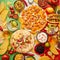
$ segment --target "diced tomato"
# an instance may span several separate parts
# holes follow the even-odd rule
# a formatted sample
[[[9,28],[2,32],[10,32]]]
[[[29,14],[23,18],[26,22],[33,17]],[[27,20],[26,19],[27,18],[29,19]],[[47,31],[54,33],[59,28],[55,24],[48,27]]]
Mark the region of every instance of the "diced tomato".
[[[19,47],[22,48],[22,46]]]
[[[12,46],[14,46],[14,43],[12,43]]]
[[[3,29],[0,25],[0,31],[3,31]]]
[[[12,54],[15,52],[12,50],[11,50],[7,53]]]
[[[21,42],[21,40],[17,40],[17,42]]]

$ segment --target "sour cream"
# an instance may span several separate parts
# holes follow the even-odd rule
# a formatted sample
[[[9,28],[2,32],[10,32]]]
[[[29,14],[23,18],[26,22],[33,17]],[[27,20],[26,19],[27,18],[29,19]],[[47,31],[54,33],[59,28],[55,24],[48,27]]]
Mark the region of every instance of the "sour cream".
[[[45,32],[41,32],[37,34],[37,41],[38,39],[40,43],[45,43],[46,42],[48,37],[46,33]]]

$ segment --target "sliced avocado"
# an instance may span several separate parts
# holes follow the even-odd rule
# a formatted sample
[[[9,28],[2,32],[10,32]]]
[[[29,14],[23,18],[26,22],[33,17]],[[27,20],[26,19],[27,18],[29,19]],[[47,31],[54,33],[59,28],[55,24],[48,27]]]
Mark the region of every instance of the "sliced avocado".
[[[58,14],[60,14],[60,5],[59,5],[55,8],[55,12]]]

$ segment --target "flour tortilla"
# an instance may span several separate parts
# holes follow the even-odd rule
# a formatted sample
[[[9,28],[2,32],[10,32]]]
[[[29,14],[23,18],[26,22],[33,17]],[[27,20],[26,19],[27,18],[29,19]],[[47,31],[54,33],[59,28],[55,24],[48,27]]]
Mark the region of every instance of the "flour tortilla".
[[[34,36],[27,30],[19,30],[17,31],[12,34],[12,36],[10,42],[11,46],[18,52],[21,53],[25,53],[29,51],[33,48],[34,44]],[[17,41],[14,41],[20,38],[19,37],[20,35],[18,34],[21,34],[25,36],[23,37],[24,39],[26,38],[24,37],[31,36],[32,39],[29,41],[32,43],[28,44],[26,43],[23,48],[20,48],[20,44],[19,47],[17,43],[16,45]],[[14,46],[12,45],[14,42],[15,45]],[[14,47],[15,46],[16,47],[17,46],[16,50]]]

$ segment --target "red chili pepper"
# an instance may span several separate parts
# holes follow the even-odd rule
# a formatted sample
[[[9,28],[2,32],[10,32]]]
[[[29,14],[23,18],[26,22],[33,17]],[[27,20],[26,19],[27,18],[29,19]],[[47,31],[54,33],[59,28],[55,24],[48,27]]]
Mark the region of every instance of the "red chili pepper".
[[[14,19],[18,19],[18,14],[14,14],[13,17]]]
[[[30,56],[34,56],[34,54],[29,53],[26,55]]]
[[[3,31],[3,29],[0,25],[0,31]]]
[[[20,0],[27,6],[28,6],[27,2],[24,0]]]
[[[60,0],[59,0],[59,4],[57,5],[60,5]]]
[[[51,3],[55,5],[58,5],[59,1],[60,0],[51,0]]]
[[[22,53],[23,55],[28,56],[34,56],[34,54],[28,53]]]
[[[10,11],[13,15],[15,12],[14,10],[10,10]]]

